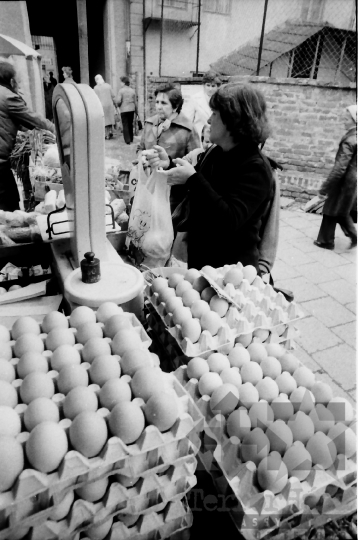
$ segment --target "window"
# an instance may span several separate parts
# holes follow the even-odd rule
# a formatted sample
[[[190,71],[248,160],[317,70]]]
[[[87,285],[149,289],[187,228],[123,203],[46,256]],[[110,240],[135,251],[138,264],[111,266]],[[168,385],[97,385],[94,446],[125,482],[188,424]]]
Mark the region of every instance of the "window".
[[[233,0],[202,0],[202,2],[203,10],[206,11],[215,13],[226,14],[226,15],[230,14],[231,10],[231,1]]]
[[[164,6],[167,7],[172,7],[182,9],[187,9],[188,1],[189,0],[164,0]],[[161,6],[162,2],[162,0],[158,0],[158,5]]]

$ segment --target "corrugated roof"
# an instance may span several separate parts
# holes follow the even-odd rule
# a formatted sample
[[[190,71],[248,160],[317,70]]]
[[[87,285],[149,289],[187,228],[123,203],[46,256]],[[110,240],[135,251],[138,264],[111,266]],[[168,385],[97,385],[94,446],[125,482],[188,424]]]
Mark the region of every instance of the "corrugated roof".
[[[277,59],[277,58],[295,48],[312,36],[319,32],[326,27],[333,27],[328,23],[316,24],[304,22],[286,22],[285,26],[276,28],[264,35],[263,46],[261,60],[261,68]],[[256,72],[260,39],[258,38],[221,58],[214,63],[210,65],[211,69],[224,75],[252,74]]]

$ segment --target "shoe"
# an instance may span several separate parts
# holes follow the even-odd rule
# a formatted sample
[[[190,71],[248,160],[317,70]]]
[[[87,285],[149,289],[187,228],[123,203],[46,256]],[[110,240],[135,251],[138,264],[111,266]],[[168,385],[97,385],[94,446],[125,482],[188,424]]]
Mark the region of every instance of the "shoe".
[[[109,136],[105,136],[105,140],[109,140]]]
[[[113,133],[110,133],[109,135],[109,139],[112,139],[113,137]]]
[[[321,248],[330,250],[334,250],[334,243],[326,243],[320,242],[316,240],[316,241],[312,242],[315,243],[313,244]]]

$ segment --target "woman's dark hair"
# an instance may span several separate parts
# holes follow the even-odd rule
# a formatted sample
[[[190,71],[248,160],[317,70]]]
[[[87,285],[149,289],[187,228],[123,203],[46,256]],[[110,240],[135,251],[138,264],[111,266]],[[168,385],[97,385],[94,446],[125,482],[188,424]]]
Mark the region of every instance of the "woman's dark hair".
[[[16,77],[16,71],[13,65],[10,63],[6,61],[0,61],[0,84],[10,86],[11,82],[11,78],[12,79]]]
[[[209,83],[214,83],[218,86],[222,85],[222,81],[218,74],[212,71],[209,71],[205,73],[202,79],[202,83],[204,84]]]
[[[120,78],[120,79],[124,84],[128,86],[130,85],[130,81],[128,77],[127,76],[123,76],[121,77]]]
[[[173,108],[179,114],[181,110],[184,101],[180,90],[171,83],[167,83],[159,86],[155,91],[155,98],[159,93],[163,93],[167,94],[169,100]]]
[[[209,104],[212,109],[219,112],[222,120],[228,130],[236,142],[247,138],[257,144],[265,142],[270,133],[266,110],[266,102],[263,94],[252,86],[246,85],[241,86],[228,84],[218,89],[211,98]]]

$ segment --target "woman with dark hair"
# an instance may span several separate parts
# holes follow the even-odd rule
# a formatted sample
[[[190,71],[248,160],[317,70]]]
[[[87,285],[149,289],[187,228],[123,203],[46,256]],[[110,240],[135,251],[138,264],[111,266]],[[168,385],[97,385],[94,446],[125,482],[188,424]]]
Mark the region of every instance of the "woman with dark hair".
[[[183,106],[183,112],[192,123],[200,136],[203,128],[206,123],[211,115],[211,110],[209,104],[210,98],[217,90],[221,86],[222,82],[221,78],[214,72],[210,71],[205,73],[202,80],[202,87],[198,92],[194,94],[187,100],[185,102]]]
[[[171,159],[182,158],[192,150],[200,146],[200,140],[199,136],[193,128],[191,123],[181,112],[183,100],[180,90],[171,84],[165,84],[158,87],[155,92],[156,102],[155,101],[156,115],[146,119],[140,145],[139,143],[138,150],[147,150],[152,149],[155,145],[160,145]],[[186,191],[186,187],[181,185],[177,185],[171,188],[171,206],[172,212],[185,196]]]
[[[189,189],[186,202],[189,206],[187,225],[188,266],[200,269],[207,264],[216,267],[240,262],[244,265],[254,265],[259,272],[259,234],[262,218],[273,195],[274,187],[270,164],[265,156],[259,151],[259,144],[265,141],[269,133],[265,99],[259,91],[250,86],[224,85],[210,99],[212,114],[209,120],[211,142],[215,144],[201,155],[195,168],[184,159],[171,160],[163,148],[155,146],[156,153],[150,157],[150,164],[167,170],[167,181],[170,186],[184,185]]]
[[[121,117],[123,129],[123,137],[126,144],[131,144],[133,141],[133,127],[134,113],[138,114],[137,109],[136,97],[135,90],[130,87],[130,81],[128,77],[122,76],[120,79],[120,84],[121,86],[117,96],[117,100],[116,103],[120,110]]]
[[[62,69],[64,79],[64,83],[70,83],[74,82],[73,79],[73,72],[71,67],[69,66],[63,66]]]

